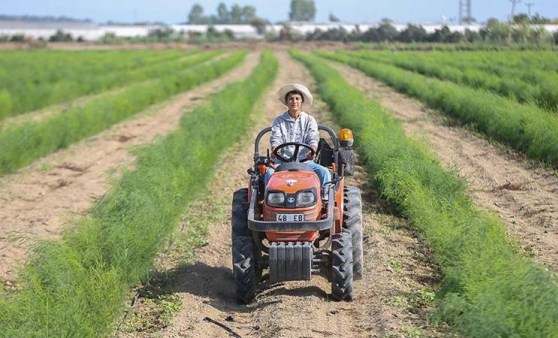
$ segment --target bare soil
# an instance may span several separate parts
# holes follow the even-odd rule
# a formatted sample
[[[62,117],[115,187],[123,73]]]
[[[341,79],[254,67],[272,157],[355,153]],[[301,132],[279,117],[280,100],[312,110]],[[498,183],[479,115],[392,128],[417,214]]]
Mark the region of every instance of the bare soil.
[[[446,167],[456,171],[466,181],[474,201],[479,207],[496,213],[507,226],[508,232],[519,244],[523,252],[553,271],[558,273],[558,176],[556,172],[539,166],[527,160],[522,156],[500,146],[492,144],[482,137],[459,127],[445,126],[441,115],[427,108],[420,102],[400,94],[360,72],[345,65],[331,63],[353,85],[365,92],[371,98],[377,100],[389,111],[402,121],[406,133],[424,141]]]
[[[205,196],[192,206],[184,217],[183,230],[197,222],[208,222],[209,234],[206,244],[197,250],[194,264],[180,265],[180,260],[163,259],[161,265],[176,283],[170,291],[181,296],[181,309],[170,326],[127,333],[121,336],[210,337],[234,336],[247,337],[320,337],[334,335],[345,337],[377,337],[422,334],[429,336],[441,336],[444,329],[433,327],[426,319],[432,305],[428,298],[438,277],[436,269],[429,261],[419,238],[403,226],[405,221],[389,214],[382,206],[374,191],[366,185],[367,175],[360,167],[349,183],[360,187],[364,196],[365,267],[366,271],[363,280],[355,282],[355,300],[351,302],[336,302],[330,299],[331,286],[324,277],[316,276],[309,282],[294,282],[261,285],[259,295],[254,303],[246,306],[235,303],[231,266],[230,211],[233,191],[247,186],[246,169],[252,165],[253,141],[258,131],[271,124],[273,118],[285,110],[274,94],[281,85],[294,82],[306,84],[313,93],[317,92],[314,80],[303,66],[289,58],[286,52],[276,52],[281,64],[277,79],[256,106],[257,112],[265,112],[262,118],[254,121],[254,128],[225,155]],[[333,126],[325,105],[315,94],[315,104],[307,109],[320,123]],[[133,311],[142,314],[142,302],[137,302]]]
[[[206,98],[230,82],[247,76],[258,61],[258,53],[251,53],[241,66],[215,80],[176,96],[166,102],[150,108],[139,116],[119,124],[91,138],[48,156],[15,174],[0,178],[0,221],[3,230],[0,236],[0,280],[10,280],[14,278],[18,268],[24,260],[31,245],[39,239],[57,239],[65,227],[71,224],[74,218],[86,213],[93,203],[107,191],[111,180],[118,176],[118,172],[133,166],[134,156],[130,151],[135,147],[146,144],[178,127],[179,120],[184,110],[201,103]]]

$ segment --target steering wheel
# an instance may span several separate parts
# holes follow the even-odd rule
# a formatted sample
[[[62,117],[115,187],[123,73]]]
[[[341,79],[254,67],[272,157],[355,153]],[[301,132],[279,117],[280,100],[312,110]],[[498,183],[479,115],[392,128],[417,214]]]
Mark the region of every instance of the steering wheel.
[[[301,148],[305,148],[309,150],[311,155],[309,156],[314,157],[316,152],[313,148],[306,144],[297,142],[288,142],[280,145],[276,147],[273,151],[273,155],[275,156],[283,162],[287,163],[288,162],[293,162],[297,161],[298,155],[301,149]],[[293,156],[287,158],[280,154],[279,155],[279,151],[289,146],[294,146]]]

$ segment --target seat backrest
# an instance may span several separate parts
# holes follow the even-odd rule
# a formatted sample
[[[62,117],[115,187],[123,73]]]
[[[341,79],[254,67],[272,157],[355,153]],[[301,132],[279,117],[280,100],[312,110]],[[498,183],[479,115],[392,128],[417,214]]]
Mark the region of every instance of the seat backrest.
[[[318,159],[317,163],[327,168],[327,167],[331,166],[334,161],[334,151],[333,149],[324,138],[320,138],[320,140],[318,144]]]

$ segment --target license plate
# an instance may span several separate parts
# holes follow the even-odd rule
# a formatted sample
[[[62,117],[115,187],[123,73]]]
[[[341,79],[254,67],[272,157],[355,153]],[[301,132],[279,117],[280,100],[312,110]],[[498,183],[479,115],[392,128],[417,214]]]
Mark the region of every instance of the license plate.
[[[304,220],[304,214],[277,214],[276,217],[276,221],[281,222],[303,222]]]

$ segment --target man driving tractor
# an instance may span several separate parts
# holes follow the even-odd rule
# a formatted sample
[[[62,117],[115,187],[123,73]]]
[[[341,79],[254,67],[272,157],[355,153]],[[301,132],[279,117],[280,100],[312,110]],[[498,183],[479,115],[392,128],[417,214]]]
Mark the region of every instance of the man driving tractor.
[[[356,186],[345,185],[345,176],[352,175],[354,168],[353,133],[344,127],[337,135],[330,127],[317,124],[315,119],[302,110],[303,104],[312,104],[313,98],[306,86],[298,84],[288,84],[278,90],[278,99],[289,109],[274,120],[272,127],[267,127],[260,131],[254,142],[254,165],[247,171],[249,175],[248,187],[234,191],[231,212],[232,267],[236,298],[239,303],[247,304],[256,298],[258,285],[263,282],[274,283],[301,280],[310,280],[313,275],[321,275],[331,282],[331,295],[334,300],[349,301],[353,299],[353,279],[361,279],[363,270],[362,233],[362,202],[360,190]],[[260,154],[260,143],[269,133],[271,150],[267,149],[267,155]]]
[[[293,142],[307,144],[312,148],[313,152],[306,149],[301,149],[298,155],[298,160],[305,163],[318,175],[322,186],[331,181],[331,176],[328,170],[321,165],[312,161],[315,153],[318,147],[319,136],[318,125],[315,119],[307,113],[303,111],[303,104],[312,105],[313,97],[307,87],[300,84],[289,84],[280,88],[278,92],[278,98],[280,102],[287,106],[288,110],[276,118],[272,124],[272,134],[270,140],[272,153],[279,145],[286,143]],[[293,150],[294,146],[286,147],[282,150],[282,157],[289,158],[293,156]],[[274,170],[271,168],[266,171],[265,181],[266,185]],[[274,158],[275,165],[284,162],[280,159]]]

